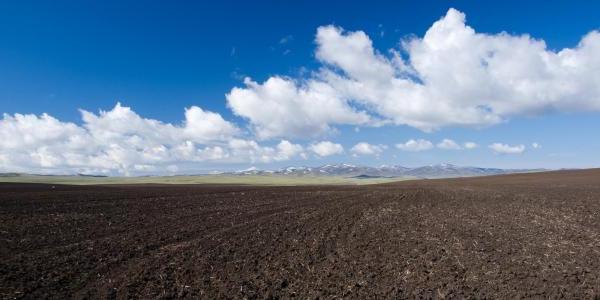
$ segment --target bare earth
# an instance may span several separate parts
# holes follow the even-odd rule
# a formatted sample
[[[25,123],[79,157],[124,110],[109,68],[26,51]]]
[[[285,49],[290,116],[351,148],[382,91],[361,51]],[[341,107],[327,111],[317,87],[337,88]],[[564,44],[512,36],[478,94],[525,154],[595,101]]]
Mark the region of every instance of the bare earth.
[[[600,169],[459,179],[410,181],[381,185],[280,187],[185,185],[73,186],[6,183],[0,185],[0,297],[5,299],[20,298],[235,298],[415,298],[498,298],[537,297],[592,298],[600,296]]]

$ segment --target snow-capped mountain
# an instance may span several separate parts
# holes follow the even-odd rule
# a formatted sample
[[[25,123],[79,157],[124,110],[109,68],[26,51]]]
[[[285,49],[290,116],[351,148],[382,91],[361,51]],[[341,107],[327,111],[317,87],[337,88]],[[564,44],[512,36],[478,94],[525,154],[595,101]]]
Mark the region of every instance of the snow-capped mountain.
[[[538,170],[520,169],[505,169],[491,168],[469,167],[458,166],[450,164],[441,164],[410,168],[398,165],[384,165],[377,167],[363,166],[359,166],[348,164],[328,164],[323,166],[313,167],[302,166],[298,167],[294,166],[287,167],[276,170],[260,170],[254,167],[244,170],[228,173],[238,175],[270,175],[293,176],[334,176],[363,178],[382,177],[403,177],[426,178],[440,178],[457,177],[480,176],[514,173],[536,171]]]

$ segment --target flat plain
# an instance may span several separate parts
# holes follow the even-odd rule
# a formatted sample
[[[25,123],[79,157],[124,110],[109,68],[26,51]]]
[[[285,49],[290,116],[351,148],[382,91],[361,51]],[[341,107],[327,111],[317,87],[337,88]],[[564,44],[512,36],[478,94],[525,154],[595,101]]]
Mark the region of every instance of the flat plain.
[[[59,185],[16,183],[0,183],[0,297],[7,299],[20,298],[292,298],[477,298],[597,298],[600,294],[600,170],[593,169],[441,180],[420,180],[371,185],[274,186],[228,185]]]
[[[75,185],[91,185],[156,184],[201,184],[205,185],[210,184],[243,185],[280,186],[313,185],[360,185],[384,183],[415,179],[414,177],[391,177],[363,178],[336,176],[289,176],[267,175],[229,175],[225,174],[209,175],[162,176],[130,177],[105,177],[83,176],[50,176],[38,175],[20,174],[17,176],[0,176],[0,183],[31,183],[52,184]]]

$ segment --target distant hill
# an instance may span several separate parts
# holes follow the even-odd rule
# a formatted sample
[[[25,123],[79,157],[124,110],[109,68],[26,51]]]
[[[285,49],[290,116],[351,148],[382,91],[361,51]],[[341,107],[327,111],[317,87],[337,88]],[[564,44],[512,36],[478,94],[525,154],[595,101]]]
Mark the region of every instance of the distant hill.
[[[18,173],[0,173],[0,177],[17,177],[22,175]]]
[[[85,174],[79,173],[75,175],[57,175],[37,174],[17,173],[0,173],[0,177],[12,177],[29,176],[33,175],[34,176],[54,176],[73,177],[97,177],[99,178],[104,177],[108,177],[105,175],[101,175]]]
[[[85,174],[79,173],[75,176],[84,177],[108,177],[105,175],[101,175]]]

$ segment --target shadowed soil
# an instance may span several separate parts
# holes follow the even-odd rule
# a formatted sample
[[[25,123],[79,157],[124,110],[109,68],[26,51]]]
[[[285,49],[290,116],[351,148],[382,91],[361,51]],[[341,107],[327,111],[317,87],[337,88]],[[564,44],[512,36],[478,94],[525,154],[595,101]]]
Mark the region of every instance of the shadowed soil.
[[[592,298],[600,296],[600,170],[582,170],[458,179],[415,181],[366,186],[265,187],[188,185],[76,186],[21,184],[0,184],[0,297],[5,298],[246,298],[415,298],[498,298],[537,297]]]

